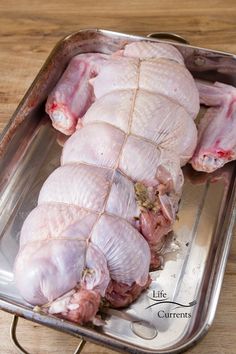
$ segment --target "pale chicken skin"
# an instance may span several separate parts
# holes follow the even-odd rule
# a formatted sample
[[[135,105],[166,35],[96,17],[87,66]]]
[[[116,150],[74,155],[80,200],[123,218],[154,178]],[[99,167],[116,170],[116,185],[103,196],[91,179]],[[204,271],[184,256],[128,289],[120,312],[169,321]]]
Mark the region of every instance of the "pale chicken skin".
[[[59,83],[52,92],[47,101],[46,107],[46,111],[50,116],[52,120],[52,125],[58,130],[67,135],[71,135],[75,130],[76,123],[79,117],[81,118],[95,99],[92,87],[89,83],[89,79],[97,75],[101,66],[105,63],[109,56],[102,54],[82,54],[72,58]]]
[[[64,146],[61,159],[61,166],[50,175],[41,189],[37,206],[29,215],[22,226],[20,248],[15,265],[15,280],[22,296],[32,305],[40,305],[47,311],[79,323],[97,322],[96,316],[101,298],[105,298],[114,307],[128,306],[150,284],[149,265],[156,267],[160,264],[158,252],[162,247],[165,235],[171,230],[177,211],[183,183],[182,166],[191,158],[197,143],[197,131],[193,120],[199,111],[199,95],[193,78],[185,67],[181,54],[172,45],[144,42],[137,42],[128,45],[122,50],[108,58],[98,54],[85,54],[74,58],[48,99],[46,107],[55,127],[67,135],[73,133]],[[79,82],[75,80],[74,69],[77,73]]]
[[[197,81],[197,86],[199,91],[201,103],[209,107],[200,122],[198,130],[198,144],[191,161],[193,168],[197,170],[210,173],[225,165],[226,163],[236,159],[236,89],[232,86],[217,82],[213,84],[205,82]]]

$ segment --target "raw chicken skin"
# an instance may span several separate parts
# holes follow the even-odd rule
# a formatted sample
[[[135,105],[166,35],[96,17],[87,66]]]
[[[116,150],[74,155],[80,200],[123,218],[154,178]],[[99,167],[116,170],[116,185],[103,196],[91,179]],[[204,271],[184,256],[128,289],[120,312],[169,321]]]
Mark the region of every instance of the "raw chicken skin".
[[[124,48],[123,54],[125,57],[129,57],[143,59],[161,59],[159,58],[165,59],[172,60],[180,64],[184,65],[184,61],[182,56],[178,50],[173,46],[167,45],[163,43],[158,43],[158,46],[156,43],[141,41],[143,42],[135,42],[128,45]]]
[[[15,280],[22,295],[29,303],[40,305],[46,311],[79,323],[90,321],[97,323],[96,315],[101,298],[105,298],[114,307],[128,306],[150,283],[149,266],[160,265],[158,251],[163,244],[165,236],[172,228],[176,215],[183,182],[182,167],[191,157],[196,145],[197,133],[193,119],[199,111],[199,97],[193,78],[185,67],[181,54],[171,45],[146,42],[135,42],[109,57],[98,54],[79,55],[73,59],[48,99],[46,107],[55,127],[67,134],[77,131],[65,142],[60,165],[46,180],[40,192],[37,206],[29,215],[22,226],[20,248],[15,265]]]
[[[75,57],[71,60],[60,81],[60,84],[56,86],[48,98],[46,106],[46,111],[50,116],[52,120],[52,125],[57,129],[67,135],[71,135],[75,130],[76,123],[79,117],[82,117],[88,108],[93,103],[94,97],[92,88],[89,84],[88,80],[98,74],[100,66],[104,64],[107,59],[107,55],[99,54],[83,54]]]
[[[113,91],[120,90],[135,89],[139,88],[157,94],[163,95],[183,106],[194,119],[199,110],[199,95],[193,78],[185,66],[179,64],[171,60],[167,60],[162,58],[156,59],[146,59],[115,57],[114,59],[107,62],[107,64],[102,67],[99,75],[90,81],[93,85],[96,98],[100,98],[105,94]]]
[[[199,90],[201,103],[207,106],[210,106],[201,120],[199,125],[198,134],[198,143],[191,162],[193,168],[199,171],[212,172],[221,167],[228,162],[236,159],[236,89],[232,86],[216,82],[214,85],[209,83],[198,81],[197,86]]]
[[[192,155],[197,141],[197,130],[194,121],[189,119],[189,115],[183,107],[164,96],[155,94],[145,90],[140,89],[136,94],[135,104],[133,108],[132,124],[130,130],[131,134],[145,139],[153,143],[160,148],[167,150],[174,151],[181,157],[181,165],[185,165]],[[102,97],[93,104],[82,119],[82,123],[84,127],[93,123],[106,123],[118,128],[127,134],[129,129],[128,125],[127,116],[130,112],[135,93],[135,90],[122,90],[109,93]],[[78,143],[82,144],[79,140],[80,133],[76,134],[67,143],[62,155],[67,154],[69,158],[74,149],[69,146],[76,142],[76,147]],[[104,134],[106,133],[105,128],[102,136],[98,133],[98,137],[93,136],[93,140],[97,140],[101,137],[99,144],[103,145]],[[87,130],[83,129],[83,139],[86,140],[84,135]],[[101,129],[97,124],[93,129]],[[113,134],[114,140],[117,135]],[[114,149],[115,140],[112,146]],[[111,149],[108,149],[111,155]]]

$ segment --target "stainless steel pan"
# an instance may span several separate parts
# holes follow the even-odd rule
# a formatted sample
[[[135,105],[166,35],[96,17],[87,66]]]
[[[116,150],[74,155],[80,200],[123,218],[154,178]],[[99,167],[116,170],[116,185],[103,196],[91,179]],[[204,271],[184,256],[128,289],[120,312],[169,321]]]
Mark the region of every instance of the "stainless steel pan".
[[[77,32],[60,41],[56,46],[31,86],[2,134],[0,144],[0,308],[15,315],[12,327],[12,337],[19,350],[26,353],[17,341],[16,334],[17,315],[83,339],[76,352],[80,352],[85,341],[100,343],[117,350],[133,353],[175,353],[182,352],[195,343],[206,333],[214,318],[230,246],[235,215],[235,187],[236,163],[230,163],[216,173],[209,175],[195,172],[188,166],[184,169],[185,177],[185,184],[180,206],[179,219],[175,224],[174,233],[167,244],[164,269],[150,273],[153,280],[151,287],[134,303],[128,308],[120,311],[108,309],[102,311],[107,323],[103,326],[96,328],[81,326],[38,312],[33,311],[32,307],[23,301],[18,293],[13,280],[13,263],[18,250],[19,233],[25,217],[35,205],[40,188],[45,179],[59,164],[61,148],[57,142],[58,134],[51,126],[50,121],[44,111],[44,105],[46,97],[57,81],[71,58],[78,53],[91,52],[111,53],[121,48],[127,43],[147,38],[101,30],[90,29]],[[167,35],[162,33],[160,41],[170,42],[176,46],[184,56],[187,67],[195,77],[213,81],[217,80],[236,86],[236,60],[234,55],[195,47],[182,43],[171,42],[178,39],[176,35]],[[152,42],[158,39],[148,38]]]

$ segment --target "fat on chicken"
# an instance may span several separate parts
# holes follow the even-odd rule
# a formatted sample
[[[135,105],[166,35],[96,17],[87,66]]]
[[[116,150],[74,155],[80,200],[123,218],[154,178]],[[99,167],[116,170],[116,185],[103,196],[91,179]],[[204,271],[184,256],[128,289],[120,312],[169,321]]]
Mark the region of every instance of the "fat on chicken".
[[[22,227],[19,252],[15,264],[15,280],[23,299],[34,305],[38,305],[47,312],[80,323],[99,322],[96,316],[100,302],[104,300],[114,307],[128,306],[150,284],[149,267],[160,266],[159,252],[166,236],[171,229],[176,216],[183,183],[182,166],[190,159],[196,147],[197,132],[194,120],[199,110],[199,94],[192,76],[186,68],[181,53],[171,45],[144,41],[129,44],[122,50],[109,57],[101,54],[85,54],[74,57],[47,100],[46,109],[56,129],[71,136],[65,143],[61,158],[61,165],[46,180],[40,192],[37,207],[29,214]]]

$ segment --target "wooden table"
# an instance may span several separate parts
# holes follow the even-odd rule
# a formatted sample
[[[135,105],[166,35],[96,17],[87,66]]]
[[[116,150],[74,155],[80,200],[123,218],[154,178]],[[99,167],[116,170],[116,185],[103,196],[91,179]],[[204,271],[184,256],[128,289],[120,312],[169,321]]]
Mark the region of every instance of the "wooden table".
[[[131,33],[146,34],[156,31],[171,31],[182,35],[195,45],[236,53],[236,0],[200,0],[196,1],[182,0],[149,0],[143,1],[135,0],[99,0],[70,0],[64,1],[38,0],[1,0],[0,5],[0,130],[4,127],[25,92],[56,42],[62,37],[69,33],[82,28],[98,27]],[[219,304],[214,323],[207,336],[195,347],[188,352],[192,354],[236,354],[235,332],[236,328],[236,241],[234,236],[232,248],[230,253]],[[72,353],[77,345],[77,340],[71,337],[24,320],[20,320],[18,334],[21,343],[32,353],[43,354],[51,353],[63,354]],[[0,354],[13,354],[18,352],[12,346],[9,335],[9,328],[12,316],[0,311]],[[87,343],[82,353],[97,353],[110,354],[115,352],[108,349]]]

